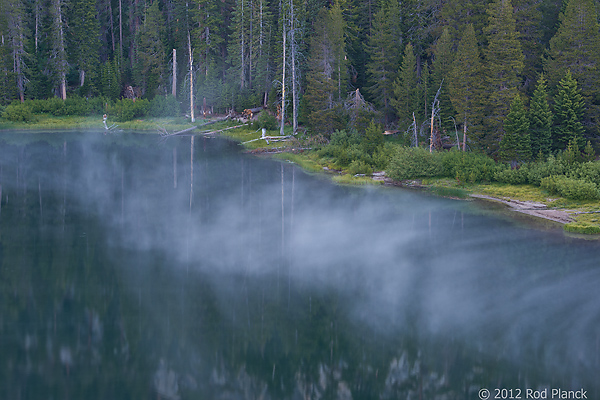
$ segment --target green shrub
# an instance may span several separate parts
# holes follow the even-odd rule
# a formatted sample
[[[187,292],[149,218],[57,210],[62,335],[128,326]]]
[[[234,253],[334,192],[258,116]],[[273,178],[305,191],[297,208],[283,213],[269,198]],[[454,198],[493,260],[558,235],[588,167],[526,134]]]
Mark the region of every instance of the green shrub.
[[[440,176],[443,172],[443,167],[441,158],[439,153],[431,153],[427,150],[420,148],[398,147],[395,153],[392,157],[387,168],[387,173],[393,180],[402,180],[425,177]]]
[[[563,175],[567,169],[566,164],[562,160],[551,155],[546,161],[539,161],[528,165],[528,182],[536,186],[540,186],[542,179],[546,177],[558,175]]]
[[[541,187],[552,194],[559,195],[565,198],[576,200],[595,200],[600,199],[600,193],[595,183],[589,182],[582,180],[569,178],[565,176],[552,176],[550,177],[546,177],[541,180]]]
[[[65,115],[76,116],[85,116],[89,115],[89,105],[86,99],[82,97],[76,96],[69,97],[64,101],[65,107]]]
[[[258,128],[263,128],[267,130],[277,130],[279,125],[277,120],[276,117],[270,114],[266,111],[261,111],[257,119],[257,122]]]
[[[344,130],[336,130],[331,134],[330,141],[330,145],[333,146],[338,146],[345,147],[349,145],[350,143],[349,137],[350,135]]]
[[[512,185],[524,184],[528,182],[528,164],[523,164],[520,168],[510,169],[512,168],[499,169],[502,167],[498,167],[494,175],[494,180],[503,183],[514,184]]]
[[[494,160],[483,154],[451,150],[442,154],[443,175],[452,178],[456,179],[461,182],[468,182],[473,183],[485,181],[492,181],[497,170],[503,168],[502,165],[498,166]]]
[[[26,104],[18,103],[12,103],[8,105],[2,114],[2,117],[10,121],[15,122],[29,122],[32,117],[32,113],[30,109]]]
[[[114,116],[116,121],[122,122],[145,116],[147,114],[149,106],[149,101],[146,99],[138,99],[135,101],[128,99],[122,99],[117,101],[113,104],[109,105],[107,109],[107,114]]]
[[[176,116],[180,114],[180,105],[176,98],[171,95],[166,96],[156,96],[150,101],[149,106],[148,115],[154,117],[172,117]]]
[[[370,165],[361,160],[355,160],[350,163],[350,164],[348,168],[349,173],[353,175],[362,174],[366,175],[370,175],[374,172]]]
[[[587,161],[583,163],[572,166],[566,175],[570,178],[582,180],[593,183],[600,187],[600,162]]]

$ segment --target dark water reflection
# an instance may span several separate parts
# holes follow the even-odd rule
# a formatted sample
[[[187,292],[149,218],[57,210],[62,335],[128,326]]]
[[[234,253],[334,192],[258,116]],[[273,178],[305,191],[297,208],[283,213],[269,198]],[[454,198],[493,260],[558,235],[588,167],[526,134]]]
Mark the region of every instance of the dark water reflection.
[[[309,176],[291,165],[241,155],[237,145],[223,140],[196,138],[191,182],[190,138],[178,138],[162,143],[150,135],[54,134],[17,133],[0,135],[0,387],[6,399],[141,399],[145,398],[260,399],[477,399],[480,388],[521,388],[539,388],[587,389],[589,398],[597,398],[600,356],[599,243],[566,237],[559,228],[523,225],[477,204],[429,197],[421,193],[385,188],[351,188],[334,186],[321,177]]]

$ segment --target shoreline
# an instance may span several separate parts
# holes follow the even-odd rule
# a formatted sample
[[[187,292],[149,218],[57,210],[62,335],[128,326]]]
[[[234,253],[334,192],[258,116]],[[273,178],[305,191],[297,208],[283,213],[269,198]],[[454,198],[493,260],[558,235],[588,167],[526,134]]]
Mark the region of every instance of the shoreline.
[[[527,215],[544,219],[564,224],[575,222],[575,221],[567,211],[549,208],[546,204],[539,202],[525,201],[509,198],[500,198],[487,195],[477,194],[471,194],[470,197],[483,200],[497,202],[507,205],[510,210],[522,213]]]
[[[582,204],[567,205],[566,209],[553,208],[540,201],[533,201],[540,196],[533,197],[534,200],[521,200],[532,196],[520,196],[504,196],[502,192],[495,194],[482,194],[490,190],[482,189],[457,187],[451,184],[448,187],[446,182],[432,182],[423,184],[420,179],[404,181],[392,181],[383,171],[375,172],[370,176],[356,176],[348,174],[343,171],[332,170],[317,160],[302,153],[311,148],[303,148],[294,151],[283,146],[261,146],[254,142],[252,147],[241,142],[248,137],[259,136],[246,133],[242,135],[231,132],[217,134],[222,137],[239,142],[245,148],[247,153],[279,159],[294,163],[304,170],[314,173],[320,173],[331,176],[333,182],[338,184],[353,185],[363,185],[368,184],[426,189],[431,189],[432,193],[439,189],[454,189],[464,192],[460,199],[474,199],[504,204],[508,210],[562,224],[565,232],[585,234],[587,236],[600,234],[600,224],[594,219],[583,215],[596,213],[600,215],[600,211],[589,211],[588,205]],[[138,120],[119,128],[129,131],[144,131],[150,133],[160,122],[167,123],[173,129],[182,122],[166,118],[142,121]],[[38,126],[34,123],[20,129],[16,127],[4,127],[1,131],[35,132],[39,130],[47,131],[64,132],[81,129],[90,129],[82,126]],[[277,157],[276,154],[294,154],[294,157]],[[441,194],[435,194],[441,197],[455,197]],[[337,176],[346,178],[332,178]]]

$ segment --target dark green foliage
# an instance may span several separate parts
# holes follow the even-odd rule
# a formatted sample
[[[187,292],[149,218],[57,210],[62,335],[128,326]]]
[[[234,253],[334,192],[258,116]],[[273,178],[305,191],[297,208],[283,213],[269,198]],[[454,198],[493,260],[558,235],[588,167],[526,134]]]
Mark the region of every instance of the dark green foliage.
[[[551,194],[563,196],[562,197],[574,200],[595,200],[600,199],[600,193],[595,183],[589,182],[582,180],[569,178],[564,176],[551,176],[551,177],[542,178],[540,186]]]
[[[385,1],[383,6],[373,17],[371,32],[366,50],[370,58],[367,65],[368,85],[368,93],[375,104],[384,114],[387,124],[394,114],[391,102],[393,95],[392,85],[396,78],[401,58],[402,34],[400,25],[401,19],[398,1]]]
[[[388,176],[394,180],[405,180],[418,178],[442,176],[445,171],[440,153],[432,153],[423,148],[417,147],[399,147],[391,159],[386,172]]]
[[[598,73],[600,66],[600,27],[598,23],[597,4],[594,0],[569,0],[564,2],[564,11],[560,15],[560,27],[550,42],[549,56],[545,64],[545,70],[551,85],[557,85],[569,70],[579,84],[586,102],[591,106],[587,112],[587,118],[598,119],[598,106],[600,99],[600,77]]]
[[[377,149],[384,143],[383,131],[382,127],[372,121],[366,130],[364,137],[362,141],[362,146],[364,150],[368,155],[372,156]]]
[[[181,113],[180,104],[171,94],[167,96],[157,96],[153,98],[150,102],[149,106],[148,115],[154,117],[172,117],[177,116]]]
[[[110,117],[114,116],[116,121],[122,122],[131,120],[135,118],[139,118],[145,116],[148,111],[150,103],[147,99],[139,99],[135,101],[135,102],[129,99],[122,99],[117,101],[113,104],[109,104],[107,108],[107,113]]]
[[[541,73],[531,100],[529,113],[530,121],[530,128],[531,150],[533,155],[537,155],[541,152],[543,156],[549,155],[552,148],[552,133],[551,131],[554,117],[548,102],[547,83],[545,76]]]
[[[488,97],[486,103],[486,131],[482,141],[488,153],[495,154],[498,149],[500,141],[503,135],[504,121],[509,112],[509,105],[517,93],[520,82],[520,74],[524,68],[522,48],[517,35],[513,8],[510,0],[495,0],[488,9],[489,21],[486,29],[488,44],[485,54],[485,83]]]
[[[565,149],[570,141],[574,140],[582,144],[584,129],[582,122],[585,106],[583,98],[578,87],[578,84],[568,69],[563,79],[559,82],[558,91],[555,97],[554,102],[555,124],[553,130],[553,145],[554,149],[559,150]]]
[[[479,48],[475,36],[473,26],[469,24],[465,29],[452,65],[449,84],[451,102],[456,112],[456,117],[457,123],[462,124],[464,133],[480,146],[482,145],[482,139],[481,123],[483,118],[482,111],[483,100],[482,79],[483,79]]]
[[[278,127],[278,122],[275,116],[272,115],[265,111],[259,114],[257,121],[257,128],[263,128],[269,130],[276,130]]]
[[[528,161],[532,158],[531,150],[531,146],[529,134],[529,119],[520,96],[517,94],[512,102],[510,111],[504,122],[504,130],[505,132],[500,144],[500,155],[503,160],[508,161],[515,161],[519,162]]]
[[[404,130],[413,123],[413,113],[415,113],[418,121],[422,120],[423,116],[421,112],[422,108],[419,101],[419,88],[417,84],[418,80],[417,73],[417,63],[413,47],[410,43],[405,46],[403,61],[399,71],[397,77],[393,83],[393,92],[394,96],[391,98],[391,102],[396,112],[399,122],[400,129]]]

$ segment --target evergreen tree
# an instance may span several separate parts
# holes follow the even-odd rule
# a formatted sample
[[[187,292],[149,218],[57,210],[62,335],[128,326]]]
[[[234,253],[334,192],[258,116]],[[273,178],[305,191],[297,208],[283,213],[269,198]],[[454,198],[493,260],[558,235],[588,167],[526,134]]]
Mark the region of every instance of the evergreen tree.
[[[50,13],[52,21],[50,34],[51,38],[51,48],[50,55],[51,63],[54,74],[57,91],[58,96],[65,100],[66,100],[66,95],[67,85],[66,76],[68,69],[65,34],[64,13],[61,0],[51,0],[50,9]]]
[[[417,85],[416,58],[413,51],[413,47],[410,43],[405,46],[404,55],[401,68],[396,79],[393,84],[393,89],[394,97],[390,100],[395,109],[400,125],[401,129],[404,129],[412,124],[412,114],[419,115],[419,120],[423,119],[419,98],[419,93]]]
[[[510,0],[495,0],[488,9],[489,23],[486,29],[488,41],[488,46],[485,52],[485,81],[488,98],[486,104],[486,133],[482,141],[488,152],[493,153],[497,151],[500,139],[503,133],[503,122],[509,111],[509,104],[516,96],[521,79],[520,74],[523,69],[523,55],[515,27],[515,19],[513,13],[513,8]]]
[[[544,156],[548,156],[552,148],[552,136],[551,132],[553,121],[553,115],[548,102],[547,83],[545,76],[541,73],[531,100],[529,115],[530,115],[530,126],[531,146],[533,155],[536,156],[541,152]]]
[[[309,65],[311,66],[307,76],[307,87],[304,102],[309,124],[315,131],[328,132],[343,128],[339,119],[339,111],[341,100],[345,97],[347,81],[347,71],[343,33],[344,22],[339,7],[335,6],[328,10],[322,7],[314,25],[314,33],[311,39]]]
[[[565,76],[559,83],[557,93],[554,99],[554,104],[555,124],[553,128],[553,145],[554,149],[559,150],[565,149],[570,141],[576,141],[581,147],[583,144],[583,138],[584,128],[582,123],[585,105],[577,82],[571,74],[570,70],[567,70]]]
[[[514,7],[514,14],[516,26],[522,49],[524,58],[524,67],[522,72],[524,88],[528,89],[535,83],[535,79],[538,72],[541,68],[541,58],[544,47],[542,43],[544,29],[540,7],[540,1],[534,0],[511,0]]]
[[[448,28],[446,27],[443,31],[434,48],[434,60],[432,66],[431,82],[432,91],[436,92],[438,88],[442,85],[442,90],[440,94],[440,117],[442,122],[442,126],[446,129],[450,129],[453,125],[451,118],[455,114],[450,97],[450,92],[449,87],[453,56],[452,48],[452,44]]]
[[[102,95],[110,99],[115,100],[120,96],[121,88],[118,70],[118,64],[116,58],[112,61],[108,59],[103,65],[101,73],[101,86],[100,88]]]
[[[458,47],[452,66],[449,84],[451,102],[457,114],[457,121],[462,124],[464,133],[463,137],[467,138],[467,132],[470,132],[470,138],[479,145],[481,144],[480,135],[481,137],[482,105],[482,69],[479,50],[475,35],[474,29],[472,24],[468,24]]]
[[[69,47],[72,63],[77,66],[79,73],[79,85],[83,95],[87,95],[94,91],[93,82],[96,77],[96,67],[99,61],[98,51],[100,44],[99,22],[97,17],[96,4],[96,0],[75,0],[70,3],[69,23],[68,26]]]
[[[137,47],[135,68],[138,72],[136,75],[138,85],[142,87],[144,93],[148,98],[152,98],[156,95],[160,85],[164,76],[165,52],[162,40],[164,21],[158,6],[158,0],[154,0],[154,2],[147,8],[142,26],[138,31],[136,38]]]
[[[472,24],[478,36],[477,41],[480,42],[484,39],[482,33],[486,23],[486,10],[489,0],[464,0],[462,1],[446,1],[442,6],[441,15],[447,26],[451,40],[456,45],[459,41],[465,28],[468,24]]]
[[[504,135],[500,143],[500,157],[506,161],[514,161],[521,162],[530,160],[532,155],[531,150],[531,145],[529,133],[529,129],[530,125],[528,116],[523,103],[518,92],[510,106],[510,111],[504,122]]]
[[[567,0],[565,4],[564,12],[559,15],[560,26],[557,32],[550,41],[549,57],[545,64],[545,69],[550,85],[555,86],[565,75],[566,71],[570,70],[573,77],[579,84],[586,102],[591,106],[587,118],[598,118],[600,114],[598,108],[600,101],[600,30],[595,2],[591,0]]]
[[[375,103],[383,112],[385,116],[386,122],[389,122],[394,114],[391,101],[393,94],[392,85],[396,78],[401,56],[400,51],[402,40],[400,11],[398,2],[394,0],[390,0],[374,15],[371,33],[368,42],[367,51],[370,57],[367,65],[368,85],[367,91]]]

